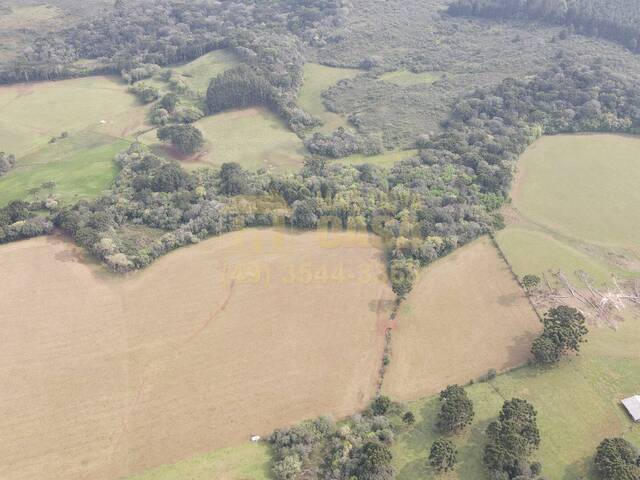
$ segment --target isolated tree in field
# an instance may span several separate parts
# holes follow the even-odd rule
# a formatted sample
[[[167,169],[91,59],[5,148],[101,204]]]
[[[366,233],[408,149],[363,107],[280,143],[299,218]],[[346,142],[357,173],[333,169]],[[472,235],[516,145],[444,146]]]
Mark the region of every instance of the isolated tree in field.
[[[387,446],[377,442],[370,441],[365,444],[359,453],[360,459],[357,469],[357,474],[356,478],[360,480],[391,480],[394,476],[394,471],[391,464],[392,456],[391,450]]]
[[[541,282],[541,278],[539,276],[531,274],[528,274],[523,277],[522,278],[521,282],[525,289],[529,292],[533,290],[539,286]]]
[[[597,471],[600,477],[604,480],[640,480],[640,454],[634,446],[623,438],[610,438],[602,441],[596,451],[594,462]]]
[[[466,391],[460,385],[450,385],[444,390],[440,392],[441,408],[438,414],[437,425],[440,430],[445,433],[457,433],[461,431],[472,422],[474,415],[473,403],[468,397]]]
[[[202,133],[198,129],[191,125],[184,125],[170,125],[159,129],[157,133],[158,139],[162,141],[169,141],[180,153],[187,155],[192,155],[204,145],[204,139]]]
[[[574,308],[562,305],[552,308],[547,312],[542,320],[544,327],[543,333],[533,342],[532,349],[532,353],[538,363],[545,364],[552,364],[556,363],[565,355],[571,352],[578,352],[580,348],[580,344],[585,341],[584,336],[589,332],[585,324],[585,317],[581,312]]]
[[[505,402],[497,420],[491,423],[487,430],[488,441],[484,453],[484,461],[487,468],[495,478],[506,475],[510,479],[522,475],[526,476],[530,474],[531,468],[528,462],[529,457],[539,447],[540,437],[536,419],[537,413],[533,407],[525,400],[515,398]]]
[[[457,462],[457,452],[453,443],[449,440],[441,438],[433,442],[428,459],[428,464],[438,472],[446,472],[454,468],[454,467]]]
[[[415,422],[415,415],[411,412],[409,411],[404,414],[402,418],[403,422],[407,425],[413,425]]]

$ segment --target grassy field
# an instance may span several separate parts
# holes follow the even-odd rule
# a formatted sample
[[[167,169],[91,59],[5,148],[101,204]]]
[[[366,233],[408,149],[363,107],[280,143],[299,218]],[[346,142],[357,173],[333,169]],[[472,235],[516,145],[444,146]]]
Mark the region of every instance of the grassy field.
[[[521,276],[528,273],[543,274],[553,283],[551,272],[563,271],[570,279],[577,282],[577,271],[587,272],[598,285],[610,284],[612,274],[621,279],[640,275],[640,250],[637,239],[640,232],[640,217],[635,212],[635,205],[640,204],[640,196],[635,185],[640,179],[640,138],[611,135],[563,135],[552,137],[544,137],[532,145],[522,157],[512,194],[513,200],[512,208],[507,208],[507,228],[497,233],[496,238],[516,273]]]
[[[392,360],[384,380],[383,391],[393,398],[404,400],[414,399],[437,392],[450,383],[465,383],[487,373],[488,369],[505,370],[528,361],[531,342],[540,327],[539,319],[489,238],[482,238],[435,263],[423,271],[413,290],[401,306],[392,338]]]
[[[204,118],[193,124],[203,132],[206,143],[204,150],[194,158],[185,160],[182,164],[188,168],[201,166],[206,164],[218,166],[226,162],[238,162],[245,168],[254,170],[264,168],[280,172],[298,170],[302,164],[305,152],[303,142],[292,132],[272,113],[264,108],[249,108],[242,110],[229,111]],[[156,132],[152,131],[141,137],[141,141],[158,149]],[[166,149],[163,154],[170,155]]]
[[[402,436],[394,448],[394,462],[398,471],[398,480],[412,480],[436,478],[478,480],[483,478],[482,451],[484,443],[484,429],[496,416],[504,400],[515,396],[529,400],[537,410],[542,442],[537,458],[542,462],[544,477],[561,480],[595,479],[591,467],[592,457],[597,446],[604,437],[623,436],[636,444],[640,445],[640,425],[635,425],[619,405],[619,400],[640,390],[640,382],[637,372],[640,367],[640,350],[636,347],[640,341],[640,319],[634,318],[624,323],[617,332],[606,328],[593,328],[581,355],[564,361],[556,368],[546,371],[533,367],[522,368],[501,376],[490,382],[472,385],[467,390],[474,403],[476,417],[469,432],[453,438],[458,448],[461,462],[455,472],[449,475],[437,476],[426,465],[428,449],[438,435],[434,427],[439,403],[435,396],[410,404],[417,420],[414,430]]]
[[[380,78],[385,81],[403,87],[409,87],[414,85],[434,83],[439,78],[436,74],[429,72],[416,73],[405,70],[397,70],[399,71],[394,71],[383,74]]]
[[[298,101],[301,108],[322,120],[324,124],[319,130],[325,132],[331,132],[340,126],[344,127],[348,125],[345,118],[326,109],[323,103],[322,93],[329,88],[341,80],[355,77],[359,72],[357,69],[335,68],[313,63],[307,63],[304,67],[304,82],[300,92]]]
[[[615,135],[562,135],[543,138],[534,143],[522,156],[519,163],[519,176],[512,195],[514,207],[524,216],[534,222],[580,240],[595,243],[618,246],[637,246],[640,235],[640,217],[637,213],[637,207],[640,203],[640,159],[640,138]]]
[[[0,149],[15,154],[19,160],[26,155],[46,146],[51,137],[56,136],[65,131],[74,134],[87,130],[119,137],[131,137],[136,131],[144,128],[148,107],[140,105],[135,97],[127,92],[127,87],[114,78],[106,77],[90,77],[79,79],[29,84],[20,84],[0,87]]]
[[[28,193],[31,189],[39,187],[44,183],[52,181],[57,184],[53,192],[64,203],[80,198],[89,198],[97,196],[105,190],[109,188],[118,171],[113,160],[117,153],[127,148],[130,142],[112,137],[84,132],[44,147],[37,151],[22,158],[19,166],[0,179],[0,208],[12,200],[34,198]]]
[[[184,81],[192,90],[198,93],[205,94],[211,79],[238,64],[238,60],[232,52],[225,50],[215,50],[191,62],[172,69],[179,74]]]
[[[271,461],[270,449],[265,443],[254,444],[246,443],[240,446],[222,449],[208,454],[198,456],[191,459],[149,470],[141,474],[130,476],[126,480],[209,480],[213,479],[220,480],[268,480],[272,478],[270,473]]]
[[[244,230],[175,251],[134,276],[116,277],[83,262],[81,251],[58,237],[43,237],[0,247],[0,277],[12,279],[0,292],[0,328],[4,331],[0,430],[4,433],[0,458],[3,480],[50,479],[77,479],[110,480],[232,445],[244,445],[253,434],[268,435],[273,429],[326,413],[339,419],[365,407],[374,395],[392,293],[386,277],[381,251],[375,238],[364,234],[311,232],[294,234],[271,230]],[[253,449],[254,456],[244,457],[246,444],[241,452],[229,451],[176,467],[163,469],[170,478],[202,478],[208,465],[213,463],[221,474],[210,478],[261,478],[251,472],[265,472],[265,452]]]

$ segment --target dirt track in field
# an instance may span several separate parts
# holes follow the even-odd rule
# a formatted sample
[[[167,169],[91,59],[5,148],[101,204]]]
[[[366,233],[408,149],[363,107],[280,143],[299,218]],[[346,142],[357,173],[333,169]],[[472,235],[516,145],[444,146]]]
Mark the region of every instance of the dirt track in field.
[[[392,360],[384,380],[383,391],[397,399],[412,400],[434,393],[453,383],[464,384],[485,374],[492,368],[499,371],[519,365],[528,360],[531,343],[542,325],[506,264],[488,238],[482,238],[458,250],[424,270],[411,293],[401,307],[392,339]]]
[[[365,406],[374,393],[389,302],[392,298],[378,250],[367,235],[309,233],[294,235],[281,232],[252,230],[226,235],[168,255],[144,271],[122,280],[80,261],[78,253],[68,242],[55,238],[40,238],[0,247],[0,306],[0,326],[3,342],[0,352],[0,477],[4,480],[112,479],[249,439],[249,434],[268,434],[272,429],[322,414],[345,416]]]

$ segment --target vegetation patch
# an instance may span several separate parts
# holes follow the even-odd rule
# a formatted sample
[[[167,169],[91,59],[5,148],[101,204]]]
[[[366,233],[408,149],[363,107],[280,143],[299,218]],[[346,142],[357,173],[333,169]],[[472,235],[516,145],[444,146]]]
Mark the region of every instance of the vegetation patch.
[[[397,163],[401,161],[416,157],[418,154],[418,150],[389,150],[377,155],[366,156],[362,154],[357,154],[335,160],[341,163],[349,165],[356,165],[369,164],[385,168],[391,168]]]
[[[345,117],[329,111],[325,106],[322,94],[328,89],[344,79],[355,77],[360,71],[353,69],[331,67],[314,63],[308,63],[303,67],[304,81],[299,93],[298,102],[301,107],[309,113],[321,119],[324,124],[317,129],[324,133],[331,133],[339,127],[347,127],[347,122]]]
[[[417,280],[415,288],[401,305],[392,339],[392,359],[385,376],[383,391],[392,397],[405,400],[417,398],[440,390],[450,383],[464,383],[478,378],[491,369],[502,371],[522,364],[530,358],[531,342],[540,328],[539,320],[520,287],[489,239],[483,238],[457,251],[427,268]]]
[[[418,73],[406,70],[400,70],[396,71],[388,72],[380,76],[382,80],[399,86],[406,87],[423,84],[430,84],[438,80],[439,76],[431,72],[422,72]]]

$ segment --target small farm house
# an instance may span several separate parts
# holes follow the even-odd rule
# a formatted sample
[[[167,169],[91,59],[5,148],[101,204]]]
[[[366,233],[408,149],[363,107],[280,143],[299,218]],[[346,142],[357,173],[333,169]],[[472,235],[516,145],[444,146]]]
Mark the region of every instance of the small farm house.
[[[635,422],[640,422],[640,395],[636,395],[625,399],[621,401],[623,405]]]

